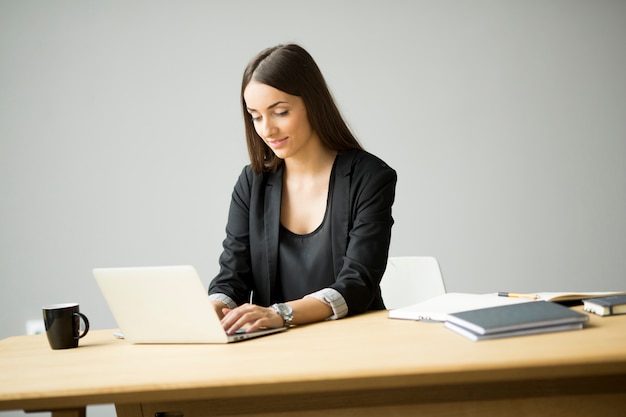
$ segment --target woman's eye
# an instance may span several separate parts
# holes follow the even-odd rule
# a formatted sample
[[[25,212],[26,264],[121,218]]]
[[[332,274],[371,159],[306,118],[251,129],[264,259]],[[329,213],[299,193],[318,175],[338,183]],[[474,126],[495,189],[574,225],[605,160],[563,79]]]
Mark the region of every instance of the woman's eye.
[[[285,110],[283,111],[274,113],[277,115],[275,116],[281,117],[286,116],[289,112],[289,110]]]
[[[261,116],[256,116],[250,115],[252,122],[257,122],[261,120]]]

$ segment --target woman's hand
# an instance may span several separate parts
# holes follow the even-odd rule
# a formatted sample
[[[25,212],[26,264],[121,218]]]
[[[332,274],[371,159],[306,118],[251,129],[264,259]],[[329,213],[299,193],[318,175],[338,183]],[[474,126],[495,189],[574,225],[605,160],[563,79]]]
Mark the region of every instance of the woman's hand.
[[[222,310],[223,317],[221,323],[228,334],[233,334],[242,327],[246,326],[246,331],[250,332],[258,330],[262,328],[278,328],[284,325],[283,319],[272,307],[263,307],[256,305],[246,303],[234,309],[224,308]]]
[[[211,300],[211,303],[221,321],[222,318],[223,320],[224,314],[223,310],[227,309],[227,305],[221,301],[217,301]]]

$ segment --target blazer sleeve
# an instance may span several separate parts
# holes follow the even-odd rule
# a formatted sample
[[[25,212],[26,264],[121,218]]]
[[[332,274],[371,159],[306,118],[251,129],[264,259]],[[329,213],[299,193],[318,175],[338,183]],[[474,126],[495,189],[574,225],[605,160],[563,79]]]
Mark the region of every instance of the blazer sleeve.
[[[223,242],[223,250],[219,259],[220,270],[218,274],[209,285],[209,294],[221,293],[227,295],[238,305],[247,301],[252,287],[252,267],[250,247],[249,215],[252,190],[253,175],[249,166],[243,169],[233,190],[229,211],[226,229],[226,236]]]
[[[350,315],[357,314],[370,310],[379,310],[384,308],[379,285],[387,264],[393,221],[392,213],[397,177],[396,171],[376,157],[362,151],[353,163],[349,196],[350,200],[350,220],[348,226],[348,241],[341,269],[333,286],[345,299]]]

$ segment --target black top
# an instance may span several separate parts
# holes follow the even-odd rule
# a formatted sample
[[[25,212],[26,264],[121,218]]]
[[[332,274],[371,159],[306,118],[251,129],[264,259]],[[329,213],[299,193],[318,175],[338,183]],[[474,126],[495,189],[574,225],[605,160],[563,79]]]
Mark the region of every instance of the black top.
[[[335,281],[332,260],[332,248],[331,229],[328,224],[328,214],[332,205],[332,192],[334,181],[334,165],[329,182],[329,189],[326,208],[323,220],[316,230],[308,234],[301,235],[291,232],[281,224],[279,236],[279,262],[276,286],[276,291],[273,302],[284,302],[298,299],[324,288],[330,287]]]

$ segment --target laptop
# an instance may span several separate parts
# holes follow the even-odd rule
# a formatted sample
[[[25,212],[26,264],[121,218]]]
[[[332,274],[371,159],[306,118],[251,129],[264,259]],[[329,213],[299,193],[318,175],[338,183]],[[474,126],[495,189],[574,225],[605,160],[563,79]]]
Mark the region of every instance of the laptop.
[[[164,266],[160,267],[98,268],[93,270],[93,274],[125,340],[138,344],[226,343],[237,342],[283,331],[288,328],[267,329],[246,333],[244,329],[232,335],[226,333],[202,283],[194,267],[190,266]]]

